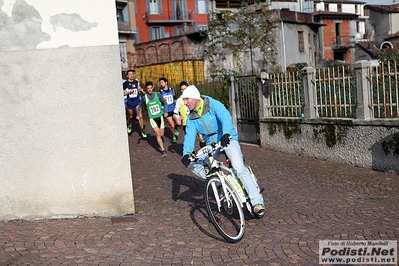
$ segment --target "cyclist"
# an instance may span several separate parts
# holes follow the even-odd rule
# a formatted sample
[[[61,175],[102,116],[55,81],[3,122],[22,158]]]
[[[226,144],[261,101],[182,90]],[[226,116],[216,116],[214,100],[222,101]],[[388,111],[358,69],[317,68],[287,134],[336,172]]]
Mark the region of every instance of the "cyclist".
[[[186,134],[183,143],[183,152],[182,163],[187,167],[195,174],[201,178],[206,179],[205,169],[201,162],[190,162],[189,156],[194,150],[195,140],[197,132],[201,134],[207,145],[220,141],[228,158],[230,159],[232,167],[241,181],[248,194],[251,201],[254,207],[254,213],[259,217],[263,217],[265,212],[264,201],[250,173],[245,166],[240,146],[238,140],[238,135],[233,125],[232,118],[229,112],[222,103],[208,96],[203,95],[201,96],[198,90],[194,85],[190,85],[184,91],[182,96],[184,103],[190,111],[186,124]]]

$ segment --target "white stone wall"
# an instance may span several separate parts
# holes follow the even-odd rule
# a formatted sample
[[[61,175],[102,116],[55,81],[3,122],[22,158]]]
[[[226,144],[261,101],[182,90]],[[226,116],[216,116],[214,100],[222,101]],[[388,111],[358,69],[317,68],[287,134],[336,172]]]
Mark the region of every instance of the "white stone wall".
[[[358,166],[383,171],[395,172],[399,174],[399,154],[394,153],[399,145],[398,139],[399,133],[399,126],[396,121],[392,126],[388,121],[386,124],[363,121],[351,123],[324,123],[320,121],[298,122],[294,119],[290,121],[282,119],[281,121],[260,123],[261,146],[270,149],[282,152],[316,158],[323,160]]]
[[[133,191],[123,100],[121,89],[120,59],[114,1],[87,1],[0,0],[0,21],[4,22],[0,30],[0,79],[1,83],[0,108],[0,220],[54,218],[84,216],[112,216],[134,213]]]

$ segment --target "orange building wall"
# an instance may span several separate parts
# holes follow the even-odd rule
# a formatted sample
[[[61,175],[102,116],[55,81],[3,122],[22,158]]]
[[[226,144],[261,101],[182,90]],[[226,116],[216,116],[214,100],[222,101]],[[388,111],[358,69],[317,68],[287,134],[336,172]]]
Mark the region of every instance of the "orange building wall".
[[[323,27],[324,41],[324,55],[325,59],[334,60],[334,54],[332,49],[330,48],[332,47],[334,43],[333,41],[336,37],[336,32],[335,25],[336,21],[332,19],[323,19],[323,23],[326,25]],[[349,20],[340,20],[341,28],[341,36],[350,36],[350,29]],[[346,60],[347,62],[351,62],[351,55],[349,49],[346,53]]]
[[[146,0],[140,0],[140,4],[137,3],[136,7],[137,11],[136,20],[138,30],[139,40],[140,43],[150,41],[149,25],[146,24],[145,15],[147,11]],[[192,12],[192,18],[196,23],[198,25],[208,25],[208,18],[207,14],[195,14],[195,1],[191,0],[186,0],[187,6],[187,13]],[[172,0],[162,0],[162,13],[159,17],[161,19],[166,16],[162,14],[167,14],[172,13]],[[158,24],[155,26],[163,26],[165,28],[165,32],[168,33],[170,37],[174,36],[174,25],[166,24]],[[150,15],[153,17],[156,15]],[[150,26],[154,26],[156,25],[152,25]]]

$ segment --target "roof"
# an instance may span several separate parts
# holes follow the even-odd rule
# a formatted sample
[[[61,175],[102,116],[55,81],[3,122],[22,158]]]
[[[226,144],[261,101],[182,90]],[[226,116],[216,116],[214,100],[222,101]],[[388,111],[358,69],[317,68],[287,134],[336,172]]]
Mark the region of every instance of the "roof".
[[[314,3],[318,3],[323,2],[329,4],[329,3],[346,4],[364,4],[367,2],[363,1],[349,0],[313,0]]]
[[[378,11],[384,13],[399,13],[399,4],[394,4],[390,5],[365,5],[365,9],[368,9]]]
[[[383,43],[385,42],[383,41],[366,41],[364,42],[358,42],[356,45],[360,48],[366,52],[374,58],[380,53],[383,51],[378,48],[377,47]],[[391,42],[394,48],[399,48],[399,42]]]
[[[399,31],[396,32],[392,34],[390,34],[384,39],[387,40],[394,39],[398,37],[399,37]]]

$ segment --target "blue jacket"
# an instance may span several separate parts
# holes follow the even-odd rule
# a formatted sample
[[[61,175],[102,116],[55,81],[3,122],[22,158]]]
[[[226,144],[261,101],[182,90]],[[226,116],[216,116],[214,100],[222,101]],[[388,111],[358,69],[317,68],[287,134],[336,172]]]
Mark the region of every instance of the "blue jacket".
[[[191,111],[188,117],[186,127],[186,133],[183,144],[183,156],[194,151],[197,130],[203,137],[207,145],[211,144],[213,142],[218,142],[224,134],[230,134],[233,140],[238,140],[238,135],[233,125],[232,117],[224,105],[220,102],[208,96],[201,95],[201,97],[204,101],[204,106],[202,116],[199,116],[195,111]]]

